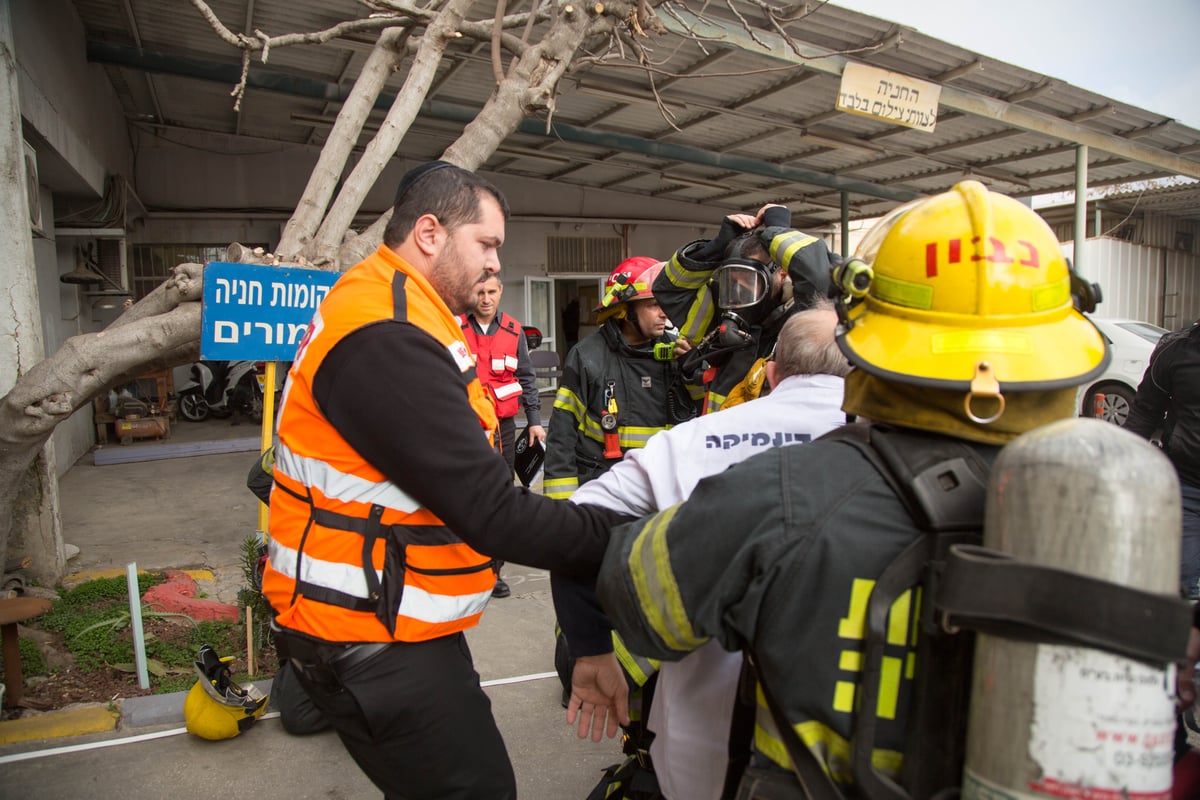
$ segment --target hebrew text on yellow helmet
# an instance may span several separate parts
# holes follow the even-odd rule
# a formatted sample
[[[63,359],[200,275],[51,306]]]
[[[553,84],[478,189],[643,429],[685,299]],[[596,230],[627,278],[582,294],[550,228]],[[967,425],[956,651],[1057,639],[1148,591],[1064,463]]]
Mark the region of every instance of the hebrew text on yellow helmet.
[[[909,204],[886,217],[867,235],[858,254],[873,267],[874,276],[864,301],[848,310],[849,325],[839,329],[838,342],[853,365],[879,377],[904,383],[997,396],[1009,391],[1044,391],[1076,386],[1101,373],[1110,358],[1103,335],[1073,306],[1071,270],[1051,229],[1034,211],[1011,198],[989,192],[981,183],[966,180],[944,193]]]

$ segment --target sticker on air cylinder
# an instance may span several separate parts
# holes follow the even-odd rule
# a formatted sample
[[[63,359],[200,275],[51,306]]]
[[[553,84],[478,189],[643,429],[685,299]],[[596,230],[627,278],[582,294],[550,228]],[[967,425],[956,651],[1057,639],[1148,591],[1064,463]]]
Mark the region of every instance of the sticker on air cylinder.
[[[1167,800],[1171,799],[1173,746],[1175,730],[1174,668],[1160,669],[1122,657],[1085,648],[1044,644],[1038,646],[1030,756],[1041,768],[1041,776],[1027,787],[1043,796],[1092,800]]]

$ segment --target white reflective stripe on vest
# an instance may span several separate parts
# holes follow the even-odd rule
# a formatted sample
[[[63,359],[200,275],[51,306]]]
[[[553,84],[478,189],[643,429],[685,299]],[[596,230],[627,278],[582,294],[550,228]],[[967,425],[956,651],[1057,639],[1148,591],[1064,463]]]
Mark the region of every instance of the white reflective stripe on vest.
[[[522,392],[522,386],[518,381],[513,383],[503,384],[497,386],[493,386],[493,391],[497,399],[503,400],[516,395]]]
[[[491,360],[491,369],[495,372],[501,372],[506,370],[506,359],[502,357],[493,357]]]
[[[452,596],[432,594],[411,585],[405,585],[398,616],[412,618],[428,623],[443,623],[465,618],[483,612],[492,595],[492,588],[476,594]]]
[[[503,361],[504,368],[515,371],[517,368],[519,363],[516,356],[505,355]]]
[[[361,599],[368,599],[369,595],[365,575],[360,567],[348,564],[326,561],[307,556],[300,560],[302,566],[300,575],[296,576],[296,566],[299,554],[297,550],[280,544],[276,539],[272,538],[268,545],[271,568],[293,580],[329,589]],[[382,581],[382,571],[377,570],[376,574]]]
[[[306,555],[300,562],[302,566],[300,577],[294,573],[299,554],[295,549],[282,545],[273,538],[268,545],[271,569],[293,580],[333,590],[361,599],[369,599],[364,572],[356,566],[317,559]],[[465,618],[482,612],[492,596],[491,589],[476,594],[460,595],[437,595],[407,584],[404,588],[398,615],[429,623],[443,623]],[[382,571],[375,571],[382,582]]]
[[[423,507],[394,484],[388,481],[376,482],[341,472],[321,460],[297,455],[291,451],[281,442],[275,449],[275,470],[302,485],[319,490],[325,497],[342,502],[354,502],[381,506],[404,513],[413,513]]]

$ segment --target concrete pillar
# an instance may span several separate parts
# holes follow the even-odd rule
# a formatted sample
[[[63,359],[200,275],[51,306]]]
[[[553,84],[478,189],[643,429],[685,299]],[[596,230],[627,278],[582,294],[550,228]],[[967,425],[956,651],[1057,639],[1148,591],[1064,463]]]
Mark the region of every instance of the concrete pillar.
[[[0,303],[0,396],[7,394],[21,376],[45,357],[40,307],[27,196],[16,57],[9,0],[0,0],[0,177],[0,286],[4,287],[5,302]],[[7,537],[0,529],[0,575],[10,560],[25,556],[32,557],[31,576],[40,581],[53,584],[61,577],[63,566],[60,523],[57,513],[57,482],[52,441],[48,440],[23,478],[12,512]],[[7,514],[9,509],[0,509],[0,514]]]

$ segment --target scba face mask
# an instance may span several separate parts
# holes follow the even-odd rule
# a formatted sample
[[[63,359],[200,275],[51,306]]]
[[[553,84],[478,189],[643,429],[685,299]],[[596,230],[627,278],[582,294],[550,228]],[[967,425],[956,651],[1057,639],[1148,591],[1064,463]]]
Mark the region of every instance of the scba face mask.
[[[735,257],[728,259],[717,268],[712,278],[716,306],[721,311],[723,344],[730,347],[745,337],[746,329],[762,323],[768,316],[774,303],[772,295],[773,280],[780,267],[772,262],[764,263],[755,259]]]

